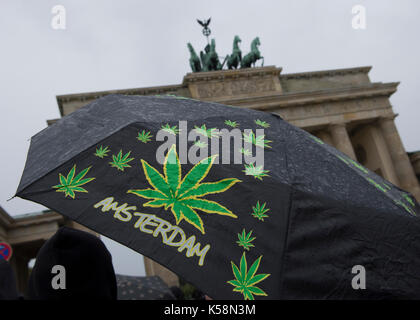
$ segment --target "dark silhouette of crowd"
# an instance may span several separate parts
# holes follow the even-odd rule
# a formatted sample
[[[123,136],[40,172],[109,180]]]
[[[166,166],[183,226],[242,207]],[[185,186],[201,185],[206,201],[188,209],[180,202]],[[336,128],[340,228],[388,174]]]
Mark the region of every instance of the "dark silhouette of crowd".
[[[62,227],[42,246],[37,255],[35,263],[30,275],[27,287],[27,291],[24,296],[18,292],[14,273],[9,263],[4,260],[0,260],[0,300],[81,300],[85,299],[94,300],[118,300],[118,292],[116,275],[113,267],[111,255],[101,240],[94,235],[83,231],[66,227]],[[204,295],[195,288],[187,298],[181,287],[171,287],[164,299],[173,299],[180,300],[189,299],[200,300],[204,299]]]

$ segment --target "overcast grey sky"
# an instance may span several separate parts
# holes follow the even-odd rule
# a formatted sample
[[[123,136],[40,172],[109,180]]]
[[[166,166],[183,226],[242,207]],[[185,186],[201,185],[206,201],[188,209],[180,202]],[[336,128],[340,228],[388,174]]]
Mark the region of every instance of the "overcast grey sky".
[[[60,117],[55,96],[61,94],[173,84],[181,83],[183,76],[190,71],[186,43],[191,42],[197,51],[202,50],[206,42],[195,19],[213,17],[210,25],[219,55],[230,54],[234,34],[242,38],[242,51],[247,52],[252,38],[259,36],[261,41],[260,49],[267,65],[283,66],[283,73],[290,73],[371,65],[370,79],[375,82],[388,82],[401,81],[398,91],[390,98],[395,112],[399,114],[396,123],[407,151],[420,150],[419,105],[419,68],[420,50],[418,35],[420,28],[420,2],[415,0],[287,0],[234,1],[164,0],[143,1],[117,0],[44,0],[40,1],[2,0],[0,4],[0,65],[1,111],[0,204],[9,214],[14,215],[43,210],[42,206],[16,198],[7,202],[16,190],[24,165],[30,137],[46,126],[46,120]],[[117,272],[128,274],[143,274],[144,270],[139,254],[104,238],[113,255]],[[66,30],[55,30],[51,27],[52,7],[60,4],[66,8]],[[352,29],[352,7],[359,4],[366,7],[366,30]]]

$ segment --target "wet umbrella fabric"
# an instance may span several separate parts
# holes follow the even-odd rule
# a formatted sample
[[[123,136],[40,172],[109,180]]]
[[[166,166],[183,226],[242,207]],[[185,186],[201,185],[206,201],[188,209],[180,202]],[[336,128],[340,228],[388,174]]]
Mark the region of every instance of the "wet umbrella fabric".
[[[111,95],[97,100],[65,117],[33,137],[17,195],[42,204],[165,265],[213,298],[225,299],[366,298],[419,298],[420,239],[419,206],[410,194],[397,188],[315,137],[272,114],[213,103],[173,97],[147,97]],[[264,167],[253,164],[219,164],[216,159],[225,158],[225,154],[195,163],[184,161],[183,141],[188,130],[209,138],[208,145],[218,140],[213,128],[234,129],[264,129],[264,137],[243,133],[243,139],[252,142],[254,149],[264,149]],[[352,288],[353,267],[359,265],[365,267],[367,282],[365,291]],[[162,128],[171,137],[178,138],[176,147],[158,140]],[[193,153],[206,146],[202,142],[188,141],[185,147]],[[165,163],[157,162],[157,154],[165,149]],[[179,121],[187,121],[188,129],[179,129]],[[229,150],[231,160],[237,147],[232,145]],[[246,154],[250,152],[242,147],[241,153]]]
[[[169,288],[162,279],[158,276],[148,276],[142,277],[136,276],[116,275],[117,280],[118,294],[118,300],[175,300],[175,296],[173,295]]]

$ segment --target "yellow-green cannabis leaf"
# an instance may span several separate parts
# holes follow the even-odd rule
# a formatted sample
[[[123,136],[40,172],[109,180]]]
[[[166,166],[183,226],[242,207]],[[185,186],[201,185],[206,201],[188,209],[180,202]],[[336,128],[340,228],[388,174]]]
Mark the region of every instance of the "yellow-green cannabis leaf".
[[[208,146],[209,145],[205,142],[203,142],[199,140],[198,140],[194,142],[194,145],[198,147],[199,148],[204,148]]]
[[[75,192],[80,192],[87,193],[88,191],[80,186],[87,184],[96,178],[87,178],[83,179],[90,169],[91,167],[86,168],[76,175],[76,163],[69,172],[65,178],[60,172],[59,176],[59,180],[60,184],[51,187],[57,189],[56,192],[65,192],[65,197],[69,196],[73,199],[75,199]]]
[[[270,124],[265,121],[262,121],[258,119],[254,121],[256,122],[255,123],[260,126],[264,128],[269,128],[270,126]]]
[[[249,149],[241,148],[240,147],[239,152],[245,155],[246,156],[250,156],[252,154],[250,150]]]
[[[264,221],[264,218],[268,218],[269,216],[264,213],[266,213],[271,209],[266,208],[266,203],[263,203],[261,206],[258,200],[256,205],[252,207],[253,211],[252,216],[262,221]]]
[[[210,170],[217,155],[211,156],[202,160],[198,163],[182,178],[181,167],[175,145],[173,145],[168,152],[165,158],[163,168],[163,175],[157,170],[142,159],[141,161],[143,170],[146,178],[152,188],[144,189],[130,189],[127,192],[146,199],[151,199],[142,206],[149,207],[162,207],[166,210],[170,209],[176,221],[177,226],[183,219],[195,227],[204,234],[205,231],[203,222],[196,209],[206,213],[210,213],[237,218],[237,216],[224,206],[214,201],[203,199],[203,197],[209,194],[215,194],[224,192],[241,180],[234,178],[228,178],[214,182],[200,182],[206,177]]]
[[[125,168],[131,167],[128,163],[135,159],[133,158],[129,158],[131,151],[130,151],[123,156],[122,151],[121,149],[118,154],[115,156],[116,155],[112,155],[112,157],[113,161],[108,163],[112,165],[111,166],[116,168],[121,171],[124,171]]]
[[[253,231],[252,230],[247,234],[244,228],[242,231],[242,233],[238,233],[238,239],[237,244],[247,250],[248,250],[252,247],[254,247],[254,245],[252,243],[252,241],[256,239],[256,237],[251,237]]]
[[[263,177],[268,176],[269,170],[264,170],[262,165],[260,166],[256,166],[252,163],[248,165],[245,164],[245,170],[242,171],[245,172],[246,175],[250,175],[257,179],[262,180]]]
[[[96,149],[96,151],[94,155],[100,158],[103,158],[108,155],[109,149],[107,145],[104,149],[102,145],[100,147]]]
[[[161,129],[164,131],[165,131],[173,135],[175,135],[179,134],[180,130],[178,129],[176,125],[172,126],[172,127],[168,124],[164,124],[166,125],[162,125]]]
[[[207,129],[205,124],[204,123],[201,127],[195,126],[194,129],[197,133],[202,135],[208,138],[218,138],[220,134],[220,132],[218,132],[217,128],[211,128]]]
[[[245,300],[255,300],[254,295],[261,296],[267,296],[267,294],[260,288],[256,286],[256,285],[271,275],[269,274],[256,274],[260,264],[262,256],[255,260],[251,266],[248,271],[246,256],[244,252],[241,258],[239,268],[231,261],[232,270],[235,277],[235,279],[226,282],[230,284],[235,287],[233,290],[235,292],[239,292],[243,295]]]
[[[265,135],[262,135],[256,136],[252,130],[249,134],[243,133],[243,140],[246,142],[253,144],[258,147],[265,148],[270,148],[272,147],[268,144],[273,141],[267,140],[265,140]]]
[[[146,143],[150,141],[153,136],[150,131],[143,130],[143,131],[138,133],[137,140],[142,141],[140,142]]]
[[[224,123],[229,126],[233,128],[239,127],[238,126],[239,124],[235,121],[227,120],[226,119]]]

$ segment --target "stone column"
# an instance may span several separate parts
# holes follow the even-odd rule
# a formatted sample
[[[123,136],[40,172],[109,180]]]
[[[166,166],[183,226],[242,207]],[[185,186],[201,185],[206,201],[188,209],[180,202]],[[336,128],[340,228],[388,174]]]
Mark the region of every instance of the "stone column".
[[[168,269],[149,258],[144,256],[144,262],[146,274],[148,276],[152,276],[156,275],[160,277],[169,287],[174,286],[179,286],[179,280],[177,275]]]
[[[394,118],[398,115],[394,115],[386,117],[380,117],[379,122],[382,133],[387,144],[390,155],[392,160],[402,189],[406,190],[412,193],[417,200],[420,201],[420,187],[409,159],[406,151],[403,145],[397,129],[394,122]]]
[[[331,136],[328,131],[324,130],[323,130],[316,132],[316,136],[322,140],[324,142],[332,146],[334,145],[334,144],[332,140]]]
[[[101,235],[92,230],[74,221],[67,218],[65,218],[64,226],[68,227],[82,231],[93,234],[94,235],[98,237]]]
[[[373,139],[380,160],[382,169],[383,177],[384,178],[392,183],[397,186],[400,186],[400,183],[398,179],[397,173],[395,170],[394,164],[389,153],[388,147],[385,140],[381,130],[375,126],[370,124],[365,127],[370,133]]]
[[[344,123],[334,123],[329,126],[329,127],[334,145],[335,149],[336,148],[347,155],[354,160],[356,160],[356,159],[353,147],[346,128],[346,124]]]
[[[26,294],[27,285],[29,277],[29,273],[28,266],[29,259],[26,258],[21,256],[15,252],[14,253],[10,262],[10,264],[15,274],[16,279],[16,283],[18,291],[22,294]]]

